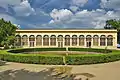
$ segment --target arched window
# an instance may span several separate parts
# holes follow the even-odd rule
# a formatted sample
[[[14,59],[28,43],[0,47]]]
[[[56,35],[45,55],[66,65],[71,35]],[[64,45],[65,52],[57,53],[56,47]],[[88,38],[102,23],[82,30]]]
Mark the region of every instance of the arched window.
[[[94,35],[93,38],[93,46],[98,46],[99,44],[99,36],[98,35]]]
[[[28,46],[28,39],[27,35],[23,35],[22,38],[22,46]]]
[[[91,35],[87,35],[86,37],[86,41],[89,42],[91,42]]]
[[[87,47],[91,47],[91,42],[92,38],[91,35],[87,35],[86,38],[86,45]]]
[[[29,41],[33,42],[31,41],[35,41],[35,39],[34,35],[30,35],[29,40]]]
[[[77,35],[73,35],[72,38],[72,46],[76,46],[77,44]]]
[[[67,35],[65,37],[65,46],[70,46],[70,37],[71,36]]]
[[[30,35],[29,40],[30,43],[29,44],[30,47],[34,47],[35,37],[34,35]]]
[[[113,36],[111,35],[110,34],[107,38],[107,46],[113,46]]]
[[[63,41],[63,36],[61,35],[59,35],[57,39],[57,41]]]
[[[63,36],[61,35],[59,35],[57,39],[59,49],[60,48],[64,47],[63,46]]]
[[[49,36],[47,35],[46,34],[43,38],[43,46],[49,46]]]
[[[84,46],[84,35],[80,35],[79,38],[79,46]]]
[[[100,38],[100,46],[105,46],[106,44],[106,39],[105,35],[101,35]]]
[[[21,46],[21,36],[20,35],[16,35],[16,41],[15,42],[16,46]]]
[[[53,34],[50,38],[50,45],[52,46],[56,46],[56,36],[54,35]]]
[[[41,46],[42,44],[42,36],[41,35],[37,35],[36,40],[36,46]]]

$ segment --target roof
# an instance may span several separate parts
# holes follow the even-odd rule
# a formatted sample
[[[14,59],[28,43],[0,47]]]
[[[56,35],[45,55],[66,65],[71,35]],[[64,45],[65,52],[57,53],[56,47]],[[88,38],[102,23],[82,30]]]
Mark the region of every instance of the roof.
[[[22,29],[17,29],[20,30],[116,30],[114,29],[110,29],[98,28],[24,28]]]
[[[107,33],[105,32],[112,33],[117,33],[117,30],[115,29],[17,29],[16,32],[19,33],[29,33],[34,32],[32,33],[37,33],[44,32],[42,33],[47,32],[52,33],[56,32],[57,34],[58,32],[65,33],[73,32],[74,33],[87,32],[94,32]]]

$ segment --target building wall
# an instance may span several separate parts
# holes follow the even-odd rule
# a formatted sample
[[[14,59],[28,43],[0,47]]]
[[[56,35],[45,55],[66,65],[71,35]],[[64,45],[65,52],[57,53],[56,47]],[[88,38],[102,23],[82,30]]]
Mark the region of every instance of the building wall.
[[[112,35],[113,37],[113,46],[107,46],[107,38],[106,39],[106,45],[104,46],[100,46],[100,38],[99,39],[99,45],[97,46],[93,46],[93,39],[91,41],[91,48],[105,48],[106,47],[111,49],[112,47],[112,49],[117,47],[117,30],[17,30],[16,33],[17,31],[16,35],[20,35],[22,38],[23,35],[27,35],[29,37],[32,35],[36,36],[35,37],[35,41],[36,41],[36,37],[37,35],[41,35],[43,38],[44,35],[48,35],[50,38],[51,35],[55,35],[57,38],[59,35],[63,35],[63,37],[67,36],[65,35],[70,35],[71,38],[72,36],[73,35],[77,35],[78,38],[80,35],[84,35],[85,37],[85,45],[83,46],[79,46],[79,39],[77,39],[78,43],[77,46],[72,46],[72,42],[70,42],[70,46],[65,46],[64,43],[64,38],[63,40],[63,47],[73,47],[86,48],[86,37],[87,35],[91,35],[93,37],[94,35],[98,35],[100,37],[101,35],[105,35],[107,37],[108,35]],[[58,47],[58,43],[56,39],[57,44],[56,42],[56,46],[43,46],[43,43],[42,46],[36,46],[36,42],[35,42],[35,46],[33,47]],[[30,47],[29,39],[28,40],[28,46],[21,46],[24,47]],[[69,39],[71,40],[73,39]]]

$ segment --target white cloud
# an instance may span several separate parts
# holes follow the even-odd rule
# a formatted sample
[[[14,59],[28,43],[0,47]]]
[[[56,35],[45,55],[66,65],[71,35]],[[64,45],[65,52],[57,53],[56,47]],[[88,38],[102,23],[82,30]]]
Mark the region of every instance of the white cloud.
[[[31,14],[35,13],[34,9],[31,7],[29,2],[27,1],[29,0],[13,0],[15,1],[11,0],[0,0],[0,6],[5,8],[7,10],[8,9],[8,5],[13,5],[13,7],[12,7],[16,14],[16,16],[29,16]]]
[[[106,8],[110,9],[111,7],[111,9],[120,10],[120,0],[101,0],[101,3],[100,4],[102,8]]]
[[[16,19],[13,17],[9,15],[0,13],[0,20],[2,18],[7,21],[11,21],[12,23],[16,23]]]
[[[80,8],[78,7],[82,7],[89,1],[87,0],[71,0],[70,4],[72,5],[68,6],[70,7],[68,8],[74,12],[75,12]]]
[[[107,11],[100,9],[95,10],[89,11],[85,10],[81,11],[77,13],[76,12],[75,19],[77,19],[81,22],[85,23],[89,26],[92,27],[93,26],[95,28],[103,28],[105,25],[105,21],[111,19],[115,19],[120,18],[120,17],[118,14],[120,13],[112,11],[105,12]]]
[[[32,8],[27,0],[26,0],[22,2],[18,5],[17,5],[13,8],[16,13],[16,16],[29,16],[31,14],[35,13],[34,9]]]
[[[120,18],[120,12],[108,11],[106,11],[102,9],[99,9],[90,11],[86,10],[80,11],[74,14],[75,15],[72,15],[68,16],[72,18],[62,21],[60,20],[65,17],[61,17],[61,19],[60,18],[59,22],[54,21],[56,20],[51,20],[50,22],[50,26],[56,26],[56,27],[60,25],[64,26],[62,27],[75,28],[73,27],[78,28],[103,28],[105,25],[106,20],[112,19],[116,19]],[[47,26],[49,26],[48,24]]]
[[[81,7],[85,5],[84,4],[88,2],[88,0],[72,0],[72,5],[81,6]]]
[[[54,19],[51,21],[50,22],[50,23],[64,21],[69,20],[73,14],[72,13],[70,10],[66,9],[56,10],[58,9],[53,9],[51,13],[50,12],[50,16]]]
[[[69,8],[74,12],[76,12],[79,8],[76,6],[70,6]]]
[[[19,5],[21,1],[22,0],[13,0],[15,1],[11,0],[0,0],[0,6],[6,8],[7,10],[9,4],[10,5]]]

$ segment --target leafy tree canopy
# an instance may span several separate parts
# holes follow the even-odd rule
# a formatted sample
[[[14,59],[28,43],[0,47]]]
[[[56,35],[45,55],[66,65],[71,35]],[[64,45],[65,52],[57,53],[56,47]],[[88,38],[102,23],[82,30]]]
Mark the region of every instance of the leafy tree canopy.
[[[0,19],[0,45],[6,47],[4,46],[8,46],[13,45],[15,38],[15,34],[17,27],[14,25],[9,21],[5,21],[4,19]]]
[[[120,20],[112,19],[110,20],[108,20],[107,19],[106,24],[104,28],[107,29],[118,29],[116,30],[120,31]]]
[[[106,23],[105,27],[103,28],[108,29],[117,29],[118,33],[117,31],[117,41],[120,45],[120,20],[112,19],[111,20],[107,20]]]

